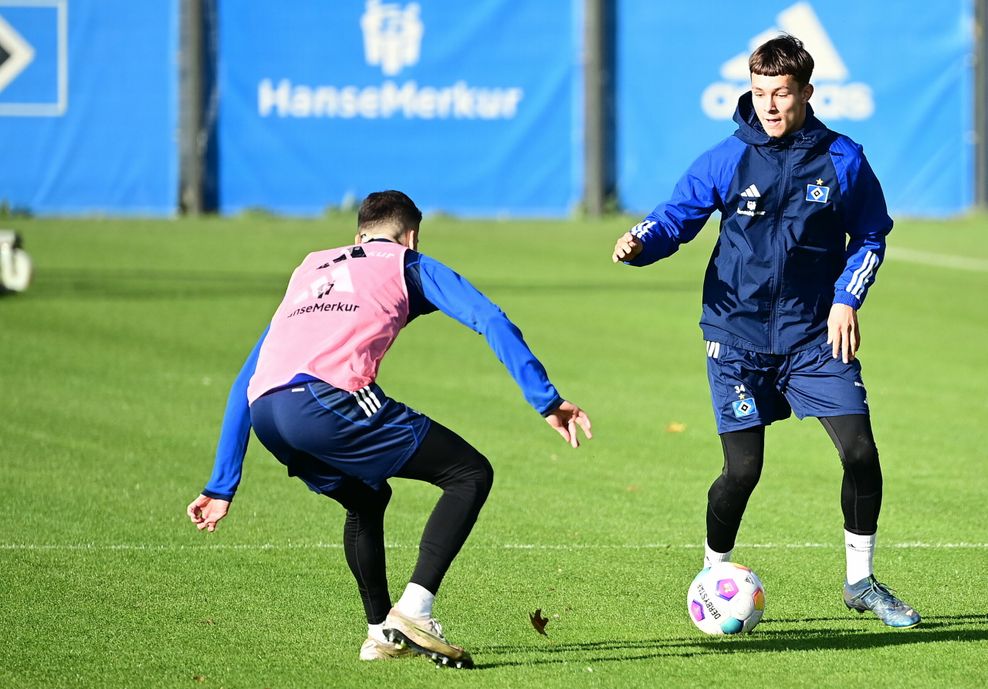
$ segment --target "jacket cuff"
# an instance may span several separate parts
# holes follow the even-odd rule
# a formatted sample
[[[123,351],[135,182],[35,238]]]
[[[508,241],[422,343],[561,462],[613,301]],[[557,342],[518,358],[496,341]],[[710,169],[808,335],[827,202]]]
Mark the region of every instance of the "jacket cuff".
[[[223,500],[228,502],[232,502],[234,495],[233,493],[226,494],[224,493],[220,493],[206,489],[204,489],[201,494],[212,499],[216,499]]]
[[[844,304],[850,306],[856,310],[861,309],[862,301],[844,289],[840,289],[835,292],[834,304]]]
[[[557,395],[553,401],[544,408],[540,413],[544,418],[554,411],[561,405],[564,400],[561,396]]]

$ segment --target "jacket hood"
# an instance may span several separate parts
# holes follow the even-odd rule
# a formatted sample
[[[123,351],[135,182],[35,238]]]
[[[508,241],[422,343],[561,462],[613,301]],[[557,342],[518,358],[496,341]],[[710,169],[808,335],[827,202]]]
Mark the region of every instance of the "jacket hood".
[[[759,146],[778,146],[789,144],[799,147],[812,147],[826,139],[830,133],[826,126],[815,117],[812,106],[807,103],[806,118],[802,127],[794,132],[780,139],[774,139],[767,134],[759,121],[752,102],[752,95],[749,90],[740,97],[732,119],[739,125],[734,135],[747,144]]]

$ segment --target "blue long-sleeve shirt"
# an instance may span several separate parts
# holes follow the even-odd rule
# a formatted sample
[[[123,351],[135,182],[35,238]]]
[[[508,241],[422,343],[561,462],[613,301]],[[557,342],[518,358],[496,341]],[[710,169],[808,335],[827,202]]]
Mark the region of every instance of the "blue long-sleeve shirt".
[[[526,344],[520,331],[507,317],[504,312],[464,278],[440,262],[410,249],[405,255],[404,274],[408,290],[409,322],[415,318],[438,310],[485,337],[490,347],[518,385],[529,404],[543,416],[559,406],[563,400],[549,380],[545,369]],[[251,425],[247,394],[248,384],[255,371],[260,350],[267,332],[266,328],[244,363],[231,388],[228,398],[211,477],[202,493],[208,497],[232,500],[241,479],[242,465],[249,439]],[[304,374],[285,382],[286,385],[316,379]]]

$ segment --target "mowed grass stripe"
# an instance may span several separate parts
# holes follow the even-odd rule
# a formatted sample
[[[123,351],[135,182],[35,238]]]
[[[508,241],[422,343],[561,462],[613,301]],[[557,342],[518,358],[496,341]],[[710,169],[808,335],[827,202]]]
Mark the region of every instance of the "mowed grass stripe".
[[[903,248],[893,246],[888,249],[887,258],[897,261],[910,262],[930,266],[979,272],[988,272],[988,260],[968,257],[934,253]]]
[[[0,550],[55,551],[219,551],[227,550],[240,551],[299,550],[333,550],[342,549],[342,543],[304,543],[282,544],[269,543],[257,544],[129,544],[125,543],[111,544],[84,543],[70,544],[19,543],[0,543]],[[465,545],[463,551],[498,550],[548,550],[567,551],[590,550],[664,550],[669,549],[702,550],[697,544],[650,543],[642,544],[603,544],[597,543],[543,544],[507,543],[505,544]],[[963,549],[988,550],[988,543],[938,543],[907,542],[903,543],[882,543],[879,548],[902,549]],[[748,544],[739,542],[735,549],[739,551],[746,549],[797,549],[842,548],[842,543],[759,543]],[[386,543],[386,549],[418,549],[418,543]]]

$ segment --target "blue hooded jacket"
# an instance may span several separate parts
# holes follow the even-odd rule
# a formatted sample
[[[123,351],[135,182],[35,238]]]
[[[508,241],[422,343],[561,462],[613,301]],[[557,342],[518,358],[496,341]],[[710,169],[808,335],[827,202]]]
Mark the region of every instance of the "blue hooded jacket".
[[[704,282],[701,327],[705,339],[756,352],[783,355],[825,343],[828,314],[834,302],[860,308],[885,254],[885,237],[892,229],[882,190],[858,143],[823,126],[808,105],[804,127],[782,138],[769,138],[758,121],[749,91],[741,97],[734,116],[738,131],[700,156],[676,185],[670,200],[656,207],[631,233],[643,240],[643,251],[627,264],[640,267],[668,257],[697,235],[715,209],[721,212],[720,234],[708,264]]]

